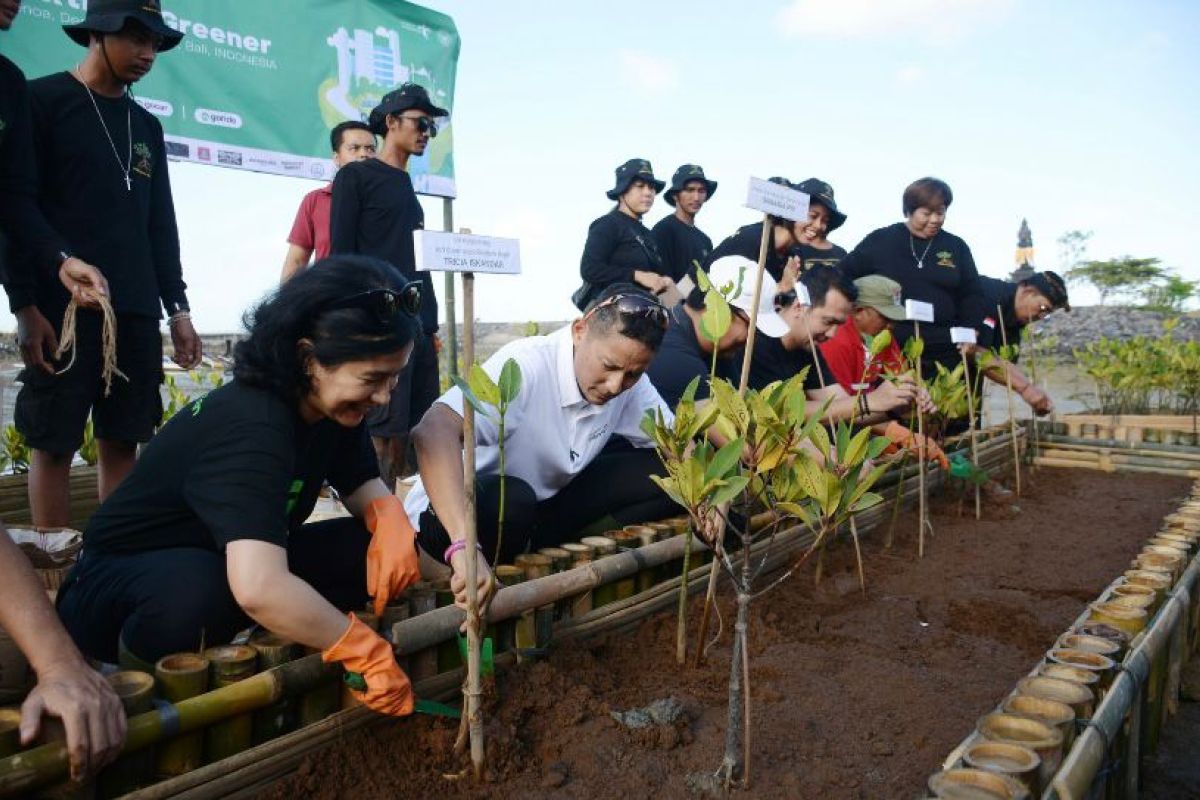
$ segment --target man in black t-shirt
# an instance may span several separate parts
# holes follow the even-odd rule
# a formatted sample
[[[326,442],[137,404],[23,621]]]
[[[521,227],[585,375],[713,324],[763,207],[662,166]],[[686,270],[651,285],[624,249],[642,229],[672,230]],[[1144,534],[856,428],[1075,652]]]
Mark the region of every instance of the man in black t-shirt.
[[[70,38],[88,50],[82,62],[74,69],[29,83],[41,211],[70,246],[64,257],[76,253],[105,273],[117,322],[116,365],[120,373],[108,387],[103,377],[102,314],[85,309],[77,313],[75,350],[52,366],[26,365],[14,414],[16,424],[33,449],[30,502],[35,525],[62,526],[69,520],[68,479],[71,459],[82,442],[85,423],[91,415],[98,445],[102,501],[133,467],[137,444],[148,440],[161,422],[162,347],[159,321],[166,308],[177,363],[188,369],[199,363],[202,345],[192,325],[179,256],[179,245],[161,124],[131,98],[127,88],[147,74],[159,53],[176,45],[183,37],[164,23],[157,1],[110,0],[92,4],[83,22],[63,27]],[[8,287],[12,307],[34,305],[56,331],[61,328],[71,296],[35,252],[27,266],[13,269]]]
[[[763,296],[772,297],[787,330],[781,337],[759,336],[755,338],[749,385],[758,390],[775,381],[786,381],[807,367],[805,386],[808,413],[814,413],[828,401],[825,419],[868,425],[879,435],[885,436],[900,448],[919,450],[927,448],[927,458],[948,465],[944,453],[932,440],[926,440],[889,417],[907,412],[913,402],[920,402],[928,414],[934,410],[926,392],[918,389],[911,378],[900,378],[893,382],[885,382],[872,393],[852,395],[840,386],[820,355],[819,345],[831,338],[852,312],[858,289],[834,267],[817,266],[802,273],[793,289],[777,294],[775,282],[764,276]]]
[[[424,215],[407,170],[409,158],[423,154],[431,138],[437,135],[437,118],[448,116],[449,112],[436,106],[423,86],[408,82],[386,95],[368,117],[372,133],[384,137],[378,157],[345,165],[334,178],[330,225],[331,252],[375,256],[393,265],[406,280],[419,283],[422,291],[421,318],[423,336],[418,337],[408,364],[401,373],[388,406],[372,414],[368,421],[385,484],[394,488],[396,479],[413,472],[416,465],[408,463],[409,433],[440,393],[437,353],[438,306],[430,273],[416,271],[413,232],[424,227]]]
[[[677,169],[664,196],[665,201],[675,209],[674,213],[662,219],[653,227],[652,232],[666,272],[677,284],[684,278],[693,274],[697,266],[702,266],[713,247],[711,239],[696,226],[695,218],[705,203],[715,194],[718,182],[707,179],[701,167],[693,164],[685,164]],[[685,295],[691,287],[686,285],[680,289]]]

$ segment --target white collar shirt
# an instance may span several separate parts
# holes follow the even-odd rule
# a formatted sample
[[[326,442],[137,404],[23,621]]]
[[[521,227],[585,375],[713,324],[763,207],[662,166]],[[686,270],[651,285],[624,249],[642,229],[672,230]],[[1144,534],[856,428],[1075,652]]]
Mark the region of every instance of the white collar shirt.
[[[550,334],[518,340],[505,345],[482,366],[495,382],[507,360],[514,359],[521,369],[522,383],[519,395],[509,407],[505,419],[507,476],[521,479],[532,488],[539,502],[555,495],[596,458],[613,435],[624,436],[634,447],[652,447],[652,442],[639,427],[647,411],[658,409],[669,422],[674,416],[645,374],[632,387],[603,405],[593,405],[583,397],[575,377],[573,340],[570,325]],[[476,467],[478,476],[499,474],[499,426],[494,414],[486,416],[475,413]],[[430,502],[419,476],[403,503],[414,528],[419,529],[419,518]],[[463,394],[454,386],[436,401],[463,415]]]

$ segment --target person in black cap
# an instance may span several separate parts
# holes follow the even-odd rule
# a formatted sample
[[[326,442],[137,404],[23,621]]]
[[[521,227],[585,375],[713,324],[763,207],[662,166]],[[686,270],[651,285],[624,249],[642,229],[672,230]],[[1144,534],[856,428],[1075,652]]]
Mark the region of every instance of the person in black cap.
[[[696,266],[702,265],[713,248],[712,240],[696,226],[695,218],[706,202],[714,195],[718,185],[716,181],[707,179],[702,168],[693,164],[685,164],[677,169],[664,196],[666,203],[675,208],[674,213],[662,219],[653,227],[652,232],[667,273],[677,283],[694,272]]]
[[[135,102],[128,89],[151,70],[159,52],[175,47],[183,36],[164,24],[158,0],[93,0],[83,21],[63,28],[69,37],[88,51],[74,69],[29,83],[41,210],[69,245],[63,256],[77,254],[103,271],[116,319],[116,364],[121,374],[107,388],[103,376],[102,313],[85,309],[77,313],[75,350],[58,362],[27,364],[21,375],[23,386],[15,404],[15,424],[34,450],[29,486],[32,516],[36,526],[63,526],[70,520],[69,469],[90,414],[98,443],[100,499],[106,498],[134,466],[137,444],[148,441],[161,421],[162,345],[159,320],[166,309],[176,362],[187,370],[200,362],[202,345],[193,327],[181,267],[178,237],[162,127],[156,118]],[[31,263],[10,273],[10,302],[18,307],[34,303],[55,331],[61,329],[70,296],[53,274]]]
[[[1071,310],[1065,282],[1056,272],[1045,271],[1035,273],[1018,284],[986,276],[980,276],[981,295],[973,299],[964,312],[966,320],[977,328],[977,343],[975,348],[998,348],[1006,340],[1010,345],[1020,343],[1023,330],[1030,324],[1043,319],[1057,309]],[[1045,390],[1032,382],[1016,365],[1019,351],[1011,361],[1000,361],[983,373],[991,380],[1005,386],[1010,381],[1013,388],[1037,414],[1044,415],[1053,411],[1053,401]]]
[[[0,599],[0,622],[28,660],[38,680],[21,706],[20,740],[23,746],[37,741],[45,717],[59,717],[63,723],[71,778],[79,782],[118,756],[126,734],[125,715],[111,685],[87,663],[68,635],[31,564],[0,524],[0,584],[5,587]],[[86,268],[88,287],[107,287],[98,270],[77,258],[58,258],[66,243],[46,221],[36,203],[37,188],[27,84],[21,71],[9,60],[0,55],[0,229],[16,238],[22,247],[35,252],[48,245],[47,268],[63,263],[60,273],[69,288],[77,285],[69,270]],[[0,31],[8,31],[21,6],[19,1],[0,2]],[[34,306],[29,306],[46,327],[50,327]]]
[[[835,266],[848,254],[845,249],[829,241],[827,235],[843,225],[848,217],[837,208],[832,185],[817,178],[809,178],[794,187],[809,195],[809,211],[807,225],[801,229],[800,240],[793,252],[800,260],[799,267],[802,272],[816,265]]]
[[[389,404],[372,413],[368,420],[385,484],[394,488],[396,478],[413,472],[416,466],[408,463],[409,433],[440,393],[437,353],[438,306],[430,273],[416,271],[413,231],[424,227],[424,214],[407,169],[411,157],[422,155],[438,130],[437,119],[450,114],[433,103],[425,87],[408,82],[386,94],[369,115],[368,124],[372,133],[384,137],[377,157],[344,165],[334,178],[330,222],[330,241],[332,254],[361,254],[383,259],[397,269],[401,278],[420,284],[422,336],[417,337],[407,367],[401,372]]]
[[[785,272],[794,276],[799,269],[801,259],[794,251],[807,235],[808,220],[794,221],[769,214],[767,221],[770,229],[765,269],[767,273],[786,290],[795,281],[785,279]],[[763,231],[763,221],[741,227],[733,234],[723,240],[709,255],[703,265],[706,269],[719,259],[729,256],[737,256],[752,260],[757,264]],[[799,186],[782,177],[771,177],[769,181],[799,191]]]
[[[661,297],[666,305],[672,305],[680,299],[673,279],[658,249],[654,237],[641,221],[653,204],[656,195],[664,189],[666,183],[655,178],[650,161],[634,158],[615,168],[615,186],[605,193],[608,198],[618,203],[614,209],[591,223],[581,259],[582,284],[571,299],[581,311],[608,287],[617,283],[634,283]]]

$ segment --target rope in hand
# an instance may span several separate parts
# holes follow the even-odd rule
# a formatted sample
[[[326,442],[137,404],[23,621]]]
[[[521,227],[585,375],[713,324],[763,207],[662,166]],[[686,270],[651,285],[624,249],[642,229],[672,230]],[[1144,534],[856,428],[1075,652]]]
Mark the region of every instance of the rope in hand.
[[[114,375],[128,381],[128,377],[118,368],[116,347],[117,339],[117,320],[107,295],[95,295],[103,318],[102,329],[102,366],[101,375],[105,386],[104,397],[110,396]],[[76,319],[79,306],[75,298],[71,298],[65,313],[59,347],[56,352],[56,358],[61,359],[69,349],[71,353],[70,361],[55,374],[62,375],[74,365],[77,351],[76,340]]]

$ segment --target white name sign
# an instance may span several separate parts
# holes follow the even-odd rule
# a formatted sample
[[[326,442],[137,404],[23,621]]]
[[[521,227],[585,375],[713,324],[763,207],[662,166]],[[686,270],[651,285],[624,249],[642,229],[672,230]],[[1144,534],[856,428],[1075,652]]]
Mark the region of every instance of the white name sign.
[[[934,309],[932,304],[914,300],[905,300],[906,320],[922,322],[934,323]]]
[[[519,241],[514,239],[424,230],[414,230],[414,240],[416,267],[418,271],[465,272],[492,274],[520,274],[520,260]]]
[[[970,327],[952,327],[950,330],[951,339],[953,344],[977,344],[977,334],[975,329]]]
[[[799,305],[806,306],[811,306],[812,304],[811,298],[806,286],[804,284],[797,282],[794,288],[796,295],[796,301]]]
[[[752,209],[793,221],[808,219],[809,196],[804,193],[769,181],[750,177],[745,205]]]

